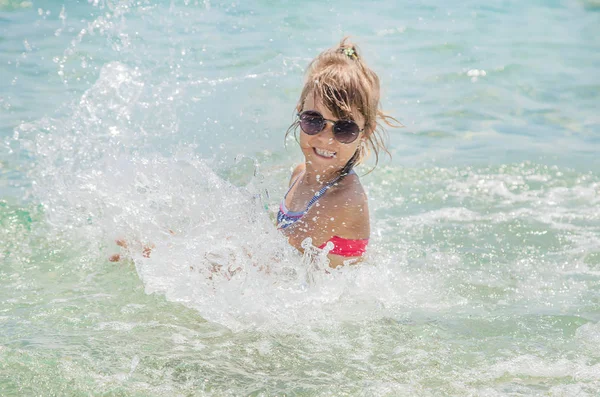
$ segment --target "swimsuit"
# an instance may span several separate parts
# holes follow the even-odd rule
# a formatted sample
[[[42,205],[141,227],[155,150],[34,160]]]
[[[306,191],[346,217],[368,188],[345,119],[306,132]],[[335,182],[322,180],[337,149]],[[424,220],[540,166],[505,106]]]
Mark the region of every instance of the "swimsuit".
[[[285,201],[290,191],[303,174],[302,172],[293,182],[281,202],[279,211],[277,217],[277,225],[278,229],[284,229],[295,223],[304,216],[315,202],[324,195],[326,191],[334,185],[342,176],[339,176],[321,188],[308,203],[304,211],[290,211],[286,208]],[[366,250],[369,239],[346,239],[338,236],[334,236],[327,241],[333,243],[334,247],[329,253],[347,257],[362,256]],[[327,242],[317,248],[323,249],[326,246]],[[353,169],[350,173],[355,173]]]

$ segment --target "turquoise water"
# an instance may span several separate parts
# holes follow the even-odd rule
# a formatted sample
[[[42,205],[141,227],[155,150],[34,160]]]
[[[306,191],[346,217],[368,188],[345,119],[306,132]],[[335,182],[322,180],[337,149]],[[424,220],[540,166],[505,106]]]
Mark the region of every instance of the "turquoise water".
[[[600,3],[591,0],[459,2],[308,2],[124,1],[94,0],[77,2],[0,0],[0,395],[397,396],[595,396],[600,394],[600,64]],[[389,132],[391,157],[362,179],[370,199],[372,241],[365,264],[326,274],[319,252],[310,250],[303,258],[288,247],[270,220],[283,192],[292,166],[302,159],[293,139],[283,141],[301,86],[303,69],[316,54],[350,33],[383,82],[383,107],[406,126]],[[108,262],[118,236],[135,242],[123,262]],[[156,245],[151,258],[142,256],[142,242]]]

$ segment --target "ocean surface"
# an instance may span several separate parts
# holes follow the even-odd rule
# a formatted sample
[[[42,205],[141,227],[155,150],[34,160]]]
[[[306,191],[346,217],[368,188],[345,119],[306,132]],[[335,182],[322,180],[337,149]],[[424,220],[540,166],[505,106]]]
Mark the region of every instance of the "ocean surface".
[[[600,396],[600,4],[597,0],[385,1],[316,1],[0,0],[0,396]],[[290,248],[273,225],[273,215],[286,188],[291,168],[303,159],[294,139],[283,139],[302,87],[303,71],[313,57],[349,34],[382,80],[382,107],[405,126],[388,130],[390,156],[357,170],[369,196],[372,236],[365,263],[325,273],[323,253],[309,248],[303,257]],[[129,240],[128,253],[114,243],[116,237]],[[112,263],[107,258],[120,251],[124,260]],[[154,246],[150,259],[143,256],[147,245]]]

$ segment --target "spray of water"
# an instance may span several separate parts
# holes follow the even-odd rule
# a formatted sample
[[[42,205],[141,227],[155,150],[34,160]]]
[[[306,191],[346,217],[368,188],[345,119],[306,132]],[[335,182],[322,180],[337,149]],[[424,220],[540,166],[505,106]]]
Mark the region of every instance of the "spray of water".
[[[270,215],[263,208],[270,203],[263,193],[271,181],[255,169],[248,183],[237,187],[216,174],[208,162],[188,147],[177,144],[159,150],[150,144],[157,138],[133,121],[139,111],[155,114],[153,106],[164,107],[165,103],[149,106],[143,73],[115,61],[104,66],[96,83],[84,93],[67,118],[46,119],[20,127],[21,154],[33,158],[29,173],[33,196],[43,204],[50,232],[64,240],[77,241],[82,254],[108,257],[116,247],[110,242],[116,239],[126,239],[129,247],[121,254],[133,262],[147,292],[164,294],[168,299],[196,308],[203,317],[235,329],[321,323],[349,316],[363,318],[384,313],[386,297],[392,301],[397,298],[397,285],[392,285],[383,271],[367,261],[362,267],[349,267],[337,271],[327,270],[326,250],[318,250],[307,242],[304,256],[294,251],[276,229]],[[372,294],[376,283],[380,296]],[[163,124],[159,116],[154,122]]]

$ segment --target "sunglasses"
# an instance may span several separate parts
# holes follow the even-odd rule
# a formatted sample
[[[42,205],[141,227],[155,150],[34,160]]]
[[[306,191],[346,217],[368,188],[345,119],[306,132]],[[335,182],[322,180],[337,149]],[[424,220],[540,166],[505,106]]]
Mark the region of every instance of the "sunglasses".
[[[349,120],[338,120],[336,121],[325,119],[322,114],[314,110],[307,110],[298,114],[299,124],[303,132],[309,135],[315,135],[323,131],[327,123],[333,123],[333,133],[336,140],[346,144],[351,143],[357,139],[359,135],[364,129],[360,129],[356,122]]]

